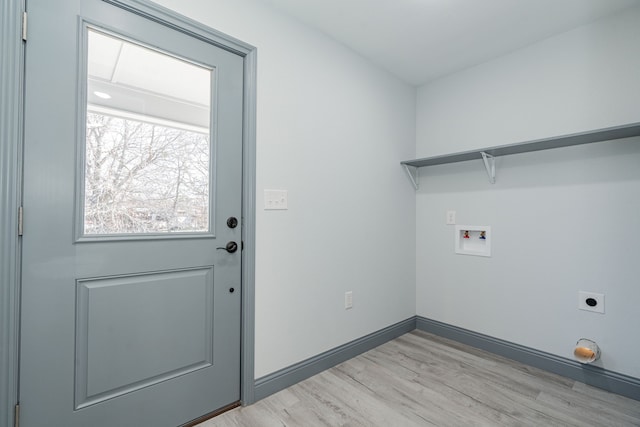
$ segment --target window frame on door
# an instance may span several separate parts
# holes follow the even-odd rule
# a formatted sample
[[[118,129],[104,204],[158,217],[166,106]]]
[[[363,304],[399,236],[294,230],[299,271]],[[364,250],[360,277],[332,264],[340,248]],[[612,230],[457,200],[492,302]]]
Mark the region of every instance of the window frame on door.
[[[215,65],[201,63],[191,58],[187,58],[176,52],[170,52],[148,44],[128,34],[121,34],[116,30],[82,18],[80,39],[78,45],[79,49],[78,74],[78,87],[77,114],[79,119],[77,125],[76,193],[75,220],[75,243],[103,241],[131,241],[168,239],[203,238],[215,238],[215,199],[216,187],[215,170],[217,146],[217,122],[215,115],[219,107],[218,102],[218,75]],[[209,144],[207,222],[207,229],[195,231],[134,232],[120,233],[116,232],[98,233],[86,233],[86,152],[87,148],[86,129],[87,117],[92,107],[89,103],[88,85],[89,71],[89,36],[91,32],[118,40],[128,44],[137,46],[210,71],[211,75],[209,91],[210,95],[209,103],[209,126],[206,130],[209,138]],[[130,117],[123,115],[124,111],[113,109],[114,116],[127,120],[130,118],[141,122],[152,123],[159,119],[149,116],[143,116],[130,110],[126,112]],[[165,123],[155,122],[165,126],[171,126],[169,121],[165,119]]]

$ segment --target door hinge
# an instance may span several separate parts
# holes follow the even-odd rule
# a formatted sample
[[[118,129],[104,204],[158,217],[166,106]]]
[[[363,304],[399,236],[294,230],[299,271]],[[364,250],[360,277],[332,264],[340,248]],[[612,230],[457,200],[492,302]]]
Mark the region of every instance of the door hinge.
[[[20,405],[18,404],[16,404],[14,410],[14,427],[19,427],[20,415]]]
[[[22,236],[23,234],[23,206],[20,206],[18,209],[18,236]]]
[[[22,16],[22,40],[26,42],[27,40],[27,12],[25,11]]]

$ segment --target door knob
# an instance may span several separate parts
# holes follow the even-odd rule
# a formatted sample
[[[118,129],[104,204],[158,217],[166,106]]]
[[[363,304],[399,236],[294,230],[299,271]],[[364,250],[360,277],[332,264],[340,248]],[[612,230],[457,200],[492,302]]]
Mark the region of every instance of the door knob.
[[[231,241],[227,243],[225,247],[219,247],[216,249],[223,249],[227,251],[229,253],[234,253],[236,252],[238,248],[238,244],[235,242]]]
[[[228,218],[226,223],[229,228],[233,229],[237,227],[238,223],[238,222],[237,218],[232,216]]]

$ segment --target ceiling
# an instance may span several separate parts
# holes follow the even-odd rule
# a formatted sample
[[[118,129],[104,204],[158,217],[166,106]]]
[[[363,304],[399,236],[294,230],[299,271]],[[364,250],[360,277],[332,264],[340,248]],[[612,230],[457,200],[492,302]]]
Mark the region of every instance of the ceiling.
[[[640,0],[259,0],[319,30],[410,84],[419,85],[440,77],[483,62],[630,7],[640,5]]]

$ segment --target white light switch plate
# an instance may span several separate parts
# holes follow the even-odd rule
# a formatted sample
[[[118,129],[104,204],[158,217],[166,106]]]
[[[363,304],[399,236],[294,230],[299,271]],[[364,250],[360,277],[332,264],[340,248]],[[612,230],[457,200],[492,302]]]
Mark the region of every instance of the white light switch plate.
[[[287,190],[264,190],[264,210],[288,210],[288,194]]]

